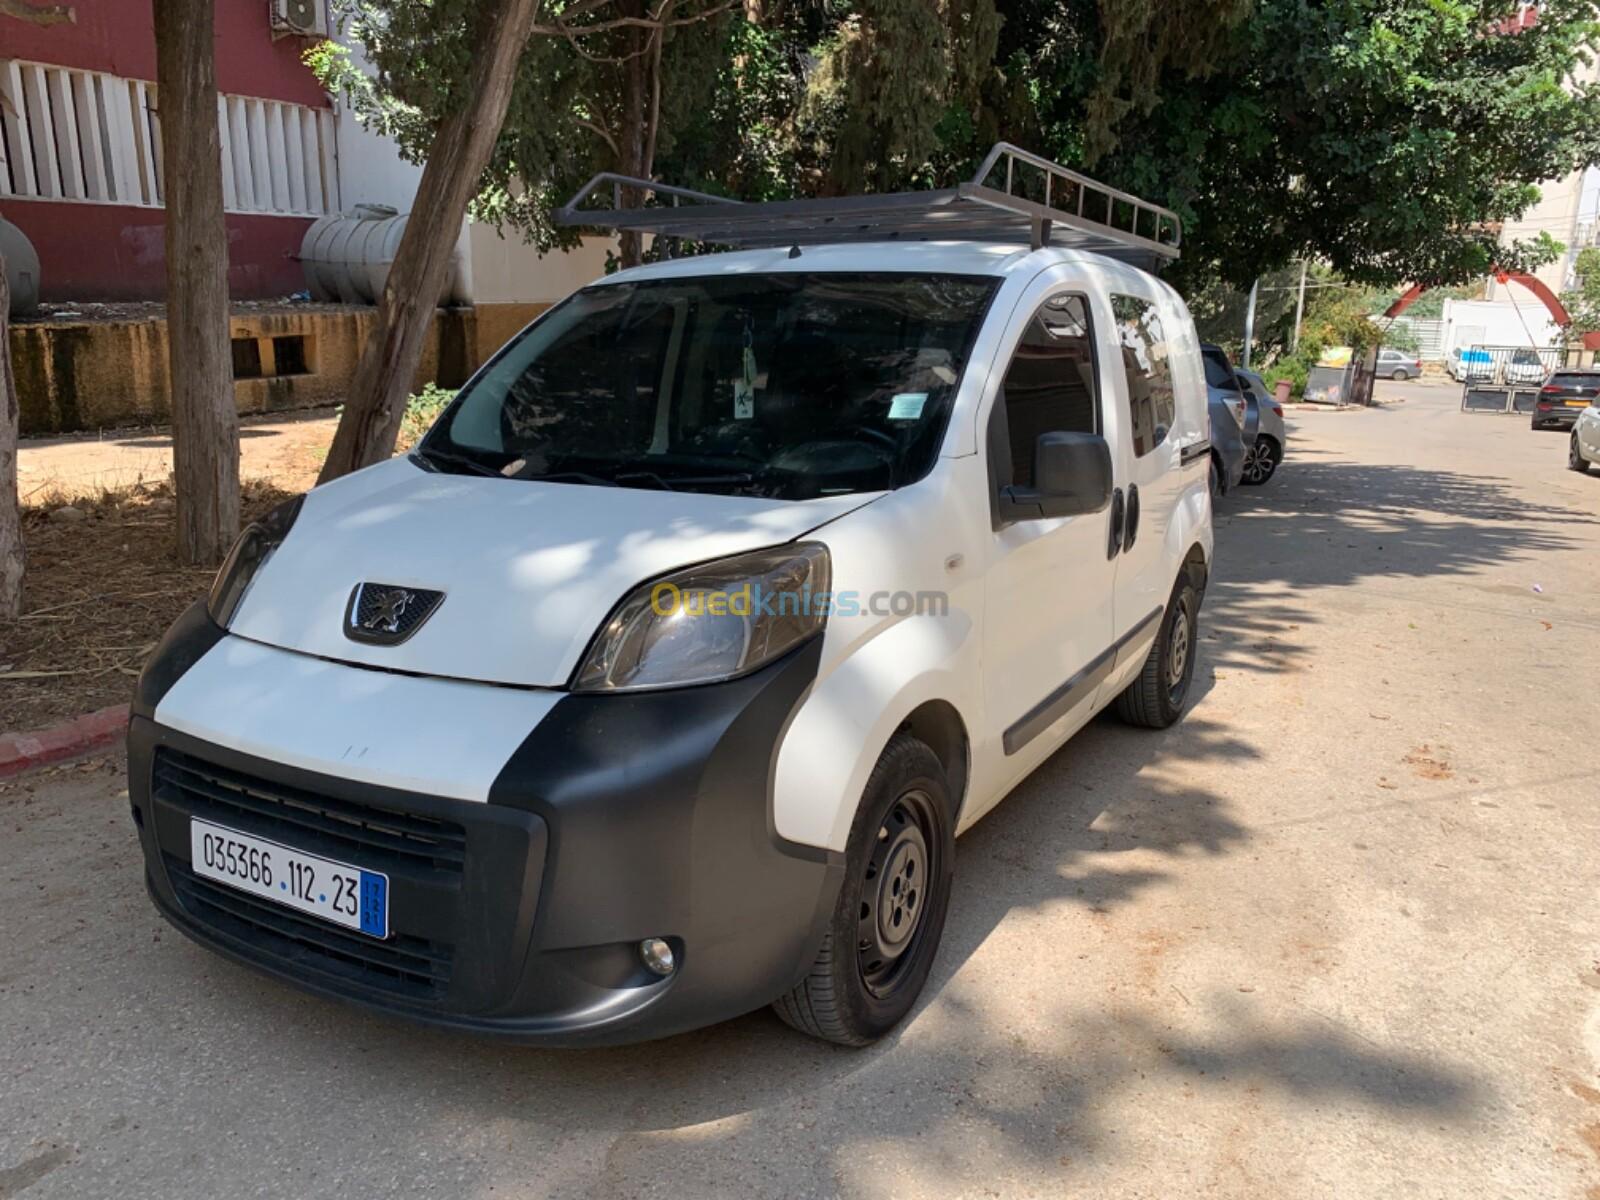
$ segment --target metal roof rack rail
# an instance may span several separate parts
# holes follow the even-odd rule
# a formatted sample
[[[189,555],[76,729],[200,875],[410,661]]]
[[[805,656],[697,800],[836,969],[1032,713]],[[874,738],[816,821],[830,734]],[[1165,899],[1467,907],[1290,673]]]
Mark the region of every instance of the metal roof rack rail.
[[[1180,257],[1182,222],[1176,214],[1001,141],[993,147],[971,180],[946,189],[846,197],[750,203],[611,173],[599,173],[553,214],[557,225],[614,229],[734,247],[769,247],[894,240],[953,240],[1027,243],[1036,248],[1051,244],[1088,250],[1150,269]],[[609,187],[611,208],[585,207]],[[624,189],[644,198],[640,207],[623,207]]]

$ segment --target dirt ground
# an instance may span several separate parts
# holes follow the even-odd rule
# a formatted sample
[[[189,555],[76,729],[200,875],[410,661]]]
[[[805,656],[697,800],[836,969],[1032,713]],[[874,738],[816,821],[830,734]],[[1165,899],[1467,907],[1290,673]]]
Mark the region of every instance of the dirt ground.
[[[898,1034],[866,1052],[801,1039],[766,1012],[644,1047],[579,1053],[515,1048],[384,1020],[268,982],[193,946],[159,920],[145,895],[119,757],[108,756],[0,786],[0,1064],[0,1194],[37,1199],[114,1195],[564,1197],[994,1197],[1596,1200],[1600,1195],[1600,798],[1595,769],[1595,680],[1600,677],[1600,478],[1564,470],[1565,438],[1530,432],[1522,420],[1460,414],[1453,389],[1411,387],[1398,407],[1298,417],[1280,479],[1225,502],[1192,710],[1163,735],[1096,720],[959,843],[952,910],[925,1000]]]
[[[24,441],[19,454],[19,481],[28,564],[23,617],[17,623],[0,623],[0,732],[35,730],[127,699],[141,661],[178,614],[209,587],[214,571],[179,566],[174,553],[170,434],[163,430],[126,430],[113,434]],[[245,422],[241,432],[241,467],[246,521],[314,484],[337,420],[333,409]]]

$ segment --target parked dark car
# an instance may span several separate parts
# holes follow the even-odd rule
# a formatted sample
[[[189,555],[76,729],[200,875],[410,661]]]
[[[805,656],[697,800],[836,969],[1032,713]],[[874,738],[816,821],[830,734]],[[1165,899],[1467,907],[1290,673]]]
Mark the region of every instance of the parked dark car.
[[[1243,476],[1248,448],[1255,444],[1259,425],[1259,417],[1255,406],[1241,389],[1233,367],[1225,351],[1217,345],[1202,344],[1202,353],[1208,389],[1208,404],[1211,428],[1213,495],[1222,494],[1239,485]]]
[[[1533,430],[1548,429],[1571,430],[1577,422],[1579,415],[1600,397],[1600,369],[1563,369],[1553,372],[1545,382],[1538,395],[1532,417]]]

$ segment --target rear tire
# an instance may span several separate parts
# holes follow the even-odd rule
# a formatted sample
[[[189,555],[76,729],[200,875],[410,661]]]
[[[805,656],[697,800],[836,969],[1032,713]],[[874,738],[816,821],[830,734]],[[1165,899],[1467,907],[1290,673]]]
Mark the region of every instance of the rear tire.
[[[1259,486],[1268,482],[1273,476],[1282,458],[1282,449],[1271,436],[1263,434],[1258,436],[1256,443],[1247,453],[1242,479],[1242,483],[1253,486]]]
[[[1191,683],[1198,646],[1198,615],[1203,595],[1198,571],[1186,566],[1180,574],[1161,622],[1160,630],[1139,675],[1115,700],[1118,717],[1130,725],[1154,729],[1168,728],[1181,717]]]
[[[1225,489],[1222,482],[1222,474],[1217,457],[1213,454],[1210,459],[1209,476],[1208,484],[1211,498],[1213,505],[1225,495]]]
[[[1394,382],[1405,382],[1409,379],[1409,375],[1407,371],[1403,369],[1397,369],[1391,377]]]
[[[902,731],[889,742],[869,778],[846,847],[846,876],[823,944],[807,976],[772,1007],[790,1026],[817,1038],[849,1046],[867,1046],[893,1029],[911,1010],[924,987],[942,935],[953,878],[953,806],[943,766],[926,744]]]
[[[1569,446],[1569,469],[1581,473],[1588,474],[1591,464],[1583,456],[1578,435],[1575,429],[1571,436]]]

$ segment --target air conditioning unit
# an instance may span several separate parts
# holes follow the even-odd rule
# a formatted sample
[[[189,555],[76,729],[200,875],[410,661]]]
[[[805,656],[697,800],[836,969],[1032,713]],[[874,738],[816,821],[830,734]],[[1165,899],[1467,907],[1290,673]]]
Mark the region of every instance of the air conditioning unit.
[[[281,33],[303,36],[326,36],[327,31],[322,12],[322,0],[270,0],[272,7],[272,20],[275,30]]]

